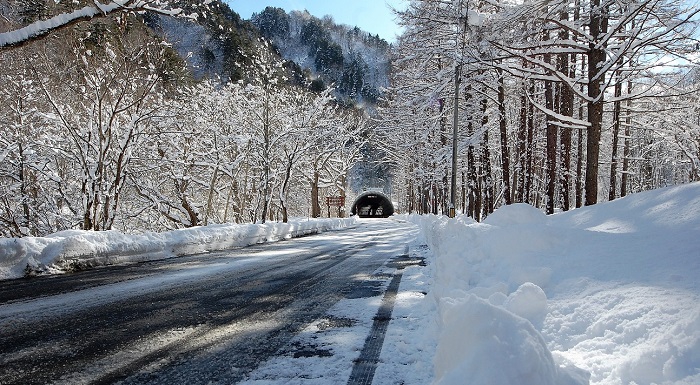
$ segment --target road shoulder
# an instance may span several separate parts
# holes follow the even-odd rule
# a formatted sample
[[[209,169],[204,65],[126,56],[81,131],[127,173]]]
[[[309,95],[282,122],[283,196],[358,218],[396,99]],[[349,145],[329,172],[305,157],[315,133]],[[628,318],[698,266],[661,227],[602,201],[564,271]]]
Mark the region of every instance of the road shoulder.
[[[434,306],[428,294],[432,280],[432,270],[430,250],[425,245],[411,244],[404,255],[399,255],[369,275],[356,278],[357,285],[348,289],[346,297],[329,309],[324,316],[314,321],[295,337],[271,359],[261,365],[251,373],[243,384],[326,384],[335,383],[416,384],[430,384],[433,378],[432,361],[436,347]],[[391,314],[386,311],[387,293],[392,280],[396,281],[397,275],[401,278],[397,289],[393,293]],[[381,353],[367,354],[375,348],[373,334],[382,333]],[[377,327],[382,323],[382,314],[390,314],[389,326]],[[426,261],[426,266],[418,266],[417,261]]]

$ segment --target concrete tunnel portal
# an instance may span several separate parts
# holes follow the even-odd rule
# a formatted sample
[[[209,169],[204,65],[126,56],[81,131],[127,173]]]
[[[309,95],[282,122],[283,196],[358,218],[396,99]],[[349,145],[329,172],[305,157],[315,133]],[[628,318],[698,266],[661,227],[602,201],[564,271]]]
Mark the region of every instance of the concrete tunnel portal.
[[[358,196],[352,205],[351,212],[352,215],[357,215],[361,218],[386,218],[394,214],[394,208],[390,199],[382,193],[378,192],[365,192]]]

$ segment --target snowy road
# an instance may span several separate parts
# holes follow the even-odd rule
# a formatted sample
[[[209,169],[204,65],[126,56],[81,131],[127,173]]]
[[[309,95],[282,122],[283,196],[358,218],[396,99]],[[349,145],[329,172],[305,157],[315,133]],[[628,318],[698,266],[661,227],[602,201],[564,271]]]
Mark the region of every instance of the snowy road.
[[[186,383],[190,384],[233,383],[246,379],[252,370],[272,357],[303,329],[313,322],[323,318],[327,310],[345,298],[379,298],[391,280],[393,269],[386,262],[406,253],[407,246],[417,235],[415,226],[388,220],[362,221],[354,229],[235,250],[127,266],[106,268],[63,276],[0,282],[0,384],[61,383],[67,384],[90,383]],[[368,307],[363,313],[374,314],[380,301],[367,301]]]

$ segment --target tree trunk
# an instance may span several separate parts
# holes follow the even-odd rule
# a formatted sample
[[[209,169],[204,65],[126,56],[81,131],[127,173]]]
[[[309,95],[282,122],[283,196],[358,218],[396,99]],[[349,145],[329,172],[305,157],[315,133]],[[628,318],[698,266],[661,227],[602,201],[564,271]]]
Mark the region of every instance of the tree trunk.
[[[268,215],[270,202],[271,202],[271,183],[270,179],[271,173],[271,122],[270,115],[271,111],[270,100],[270,93],[272,92],[267,86],[265,89],[265,95],[263,117],[263,176],[263,209],[260,217],[262,223],[265,223]]]
[[[584,142],[584,129],[580,128],[578,130],[577,154],[576,177],[576,208],[579,208],[583,206],[583,183],[584,177],[583,172],[584,150],[583,144]],[[584,104],[580,104],[578,112],[578,118],[583,121],[584,111]],[[585,60],[581,60],[581,64],[582,74],[586,69],[586,65]],[[584,86],[581,84],[581,94],[584,90]]]
[[[228,190],[225,207],[224,212],[223,222],[228,224],[228,218],[229,208],[231,203],[231,199],[234,193],[234,186],[236,185],[236,181],[235,178],[232,178],[231,184]]]
[[[209,188],[207,202],[207,206],[203,223],[204,226],[207,226],[209,217],[211,214],[213,203],[213,198],[216,184],[218,176],[218,166],[214,169],[213,173]]]
[[[612,140],[611,158],[610,181],[609,201],[613,201],[616,197],[617,185],[618,147],[619,143],[619,134],[621,123],[621,102],[619,99],[622,94],[622,84],[619,79],[615,85],[614,90],[615,99],[613,115]],[[618,72],[618,78],[620,75]]]
[[[480,193],[477,191],[478,185],[474,147],[473,143],[474,127],[472,116],[469,116],[467,120],[467,134],[469,142],[467,149],[467,160],[468,194],[469,198],[468,207],[468,215],[473,218],[479,221],[479,215],[478,213],[480,209],[479,204],[481,202],[477,202],[477,195]],[[469,87],[465,93],[465,96],[467,108],[470,108],[470,102],[473,96]]]
[[[459,98],[460,76],[460,71],[461,67],[458,65],[455,69],[454,87],[455,85],[454,93],[453,120],[452,150],[451,169],[450,192],[450,209],[456,209],[457,179],[458,138],[459,114]],[[455,211],[451,211],[449,215],[452,216]]]
[[[563,211],[568,211],[570,208],[570,201],[571,185],[570,187],[571,170],[572,128],[563,128],[560,132],[560,189],[562,197],[561,202]],[[569,117],[573,117],[574,101],[574,92],[566,83],[559,86],[560,113],[564,116]],[[571,78],[575,78],[576,66],[576,56],[572,55],[570,61],[569,54],[563,53],[558,56],[558,70]],[[559,36],[560,40],[565,41],[570,38],[568,30],[564,29]],[[568,12],[561,12],[560,20],[568,20],[569,16]],[[576,11],[574,15],[575,20],[577,18]]]
[[[28,193],[28,184],[26,178],[25,167],[25,153],[21,141],[18,148],[19,152],[18,176],[20,183],[20,190],[23,213],[23,218],[20,225],[15,224],[17,236],[31,235],[31,230],[29,234],[24,234],[21,228],[23,227],[29,230],[31,221],[31,214],[30,207],[28,202],[29,198]]]
[[[318,170],[314,170],[314,178],[311,184],[311,195],[312,217],[315,218],[319,218],[321,215],[321,209],[319,201],[319,184],[320,174]]]
[[[517,174],[516,183],[514,183],[516,192],[516,197],[515,201],[521,203],[525,202],[525,194],[526,166],[527,160],[526,156],[527,140],[528,104],[526,84],[523,80],[520,101],[520,118],[517,143],[517,152],[516,156],[517,162],[515,172]]]
[[[525,175],[524,202],[529,204],[533,203],[531,195],[532,193],[534,174],[534,106],[530,103],[527,109],[527,137],[525,147],[526,154]],[[534,87],[534,81],[531,81],[529,88],[530,95],[534,95],[535,90]]]
[[[492,171],[489,144],[489,133],[487,128],[488,122],[488,116],[487,112],[488,104],[488,100],[484,97],[481,102],[481,110],[482,118],[481,125],[484,132],[483,137],[480,163],[483,168],[482,172],[483,178],[483,205],[483,214],[482,218],[485,218],[494,211],[494,191]]]
[[[414,183],[414,179],[413,177],[409,177],[406,181],[407,197],[408,204],[407,206],[408,214],[413,214],[416,206],[415,199]]]
[[[477,211],[478,209],[476,199],[477,177],[474,152],[474,146],[470,144],[467,149],[467,163],[468,161],[467,171],[468,207],[468,215],[478,221],[477,216]],[[471,136],[473,130],[471,121],[468,124],[468,130]]]
[[[632,103],[631,99],[628,99],[626,105],[626,112],[624,132],[625,132],[624,136],[623,165],[621,180],[621,191],[620,196],[624,198],[628,193],[629,160],[631,155],[630,141],[631,129],[631,115]],[[627,87],[628,96],[632,91],[632,82],[628,80]]]
[[[340,185],[339,190],[340,188],[340,192],[339,196],[342,198],[342,202],[345,202],[347,187],[347,177],[346,173],[341,175]],[[344,218],[345,216],[345,208],[344,206],[340,206],[339,208],[338,206],[338,218]]]
[[[467,204],[468,200],[467,187],[466,175],[464,171],[462,171],[461,174],[461,209],[462,213],[466,213],[468,212],[468,208]]]
[[[555,201],[557,174],[557,138],[558,134],[556,126],[552,120],[553,118],[548,115],[546,119],[546,171],[547,175],[546,214],[553,214],[556,206]],[[545,101],[546,108],[551,111],[555,111],[554,94],[554,85],[552,81],[545,81],[544,87]],[[544,59],[545,63],[551,63],[551,54],[545,54]]]
[[[181,207],[184,209],[188,216],[189,223],[185,224],[187,227],[191,227],[198,226],[200,221],[198,215],[197,211],[192,207],[187,198],[186,189],[187,191],[187,185],[180,184],[177,180],[174,180],[176,192],[180,199]]]
[[[269,211],[270,201],[271,201],[270,196],[271,192],[270,191],[270,184],[269,180],[270,174],[270,166],[266,164],[264,168],[263,177],[264,178],[262,195],[263,201],[263,206],[262,211],[260,217],[262,223],[266,223],[267,216]]]
[[[605,72],[600,68],[606,59],[605,47],[600,44],[602,39],[607,31],[607,13],[601,5],[601,0],[593,0],[591,5],[589,29],[592,40],[589,44],[588,59],[588,118],[589,126],[587,131],[585,201],[585,206],[597,204],[600,142],[604,108],[604,88]]]
[[[285,174],[284,179],[280,193],[280,203],[282,214],[282,219],[283,223],[288,223],[288,210],[286,202],[287,196],[287,191],[290,179],[291,179],[291,172],[293,163],[293,159],[288,159],[288,161],[285,170]]]
[[[504,189],[503,194],[506,206],[512,204],[511,193],[510,168],[510,164],[508,142],[508,137],[506,115],[505,96],[504,75],[502,70],[498,70],[498,101],[499,121],[499,125],[501,144],[501,161]]]

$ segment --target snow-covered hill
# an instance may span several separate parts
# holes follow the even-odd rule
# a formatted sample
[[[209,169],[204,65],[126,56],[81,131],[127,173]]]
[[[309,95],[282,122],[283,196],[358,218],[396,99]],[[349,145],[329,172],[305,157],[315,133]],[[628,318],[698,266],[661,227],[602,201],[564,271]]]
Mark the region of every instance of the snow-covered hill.
[[[333,85],[341,99],[354,101],[360,104],[374,104],[380,96],[383,88],[389,87],[390,61],[390,44],[384,40],[354,27],[335,23],[331,16],[320,18],[305,12],[293,11],[288,14],[281,8],[267,7],[250,20],[260,31],[261,35],[273,42],[283,58],[294,62],[310,73],[315,80],[315,86],[322,88]]]
[[[249,21],[243,20],[222,1],[211,1],[206,18],[202,15],[196,22],[163,16],[145,18],[149,25],[176,49],[187,62],[196,79],[207,77],[226,81],[244,79],[256,53],[254,48],[261,36],[272,42],[275,54],[288,61],[287,66],[289,82],[296,85],[308,86],[317,91],[333,86],[339,99],[363,105],[374,105],[384,89],[389,86],[390,60],[390,44],[378,36],[374,36],[355,27],[337,24],[328,16],[320,18],[305,12],[294,11],[288,14],[281,8],[267,7]]]
[[[410,217],[412,221],[419,223],[435,256],[433,286],[424,308],[434,308],[439,329],[435,359],[435,382],[441,384],[503,385],[590,384],[700,384],[700,182],[636,194],[615,201],[548,216],[527,204],[502,207],[480,225],[465,217],[450,220],[440,217]]]

